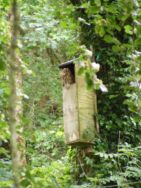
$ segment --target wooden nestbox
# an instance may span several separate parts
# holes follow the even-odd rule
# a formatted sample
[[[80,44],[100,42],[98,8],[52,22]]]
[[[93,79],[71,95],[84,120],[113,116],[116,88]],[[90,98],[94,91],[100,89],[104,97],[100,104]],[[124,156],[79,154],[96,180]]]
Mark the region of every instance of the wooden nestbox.
[[[95,116],[97,112],[96,103],[96,95],[94,92],[87,89],[86,84],[87,84],[85,80],[84,75],[78,75],[79,65],[80,64],[74,64],[73,60],[68,62],[60,65],[59,66],[60,70],[61,68],[61,74],[63,82],[63,104],[64,124],[65,140],[67,144],[90,144],[94,143],[95,134],[96,130],[96,120]]]

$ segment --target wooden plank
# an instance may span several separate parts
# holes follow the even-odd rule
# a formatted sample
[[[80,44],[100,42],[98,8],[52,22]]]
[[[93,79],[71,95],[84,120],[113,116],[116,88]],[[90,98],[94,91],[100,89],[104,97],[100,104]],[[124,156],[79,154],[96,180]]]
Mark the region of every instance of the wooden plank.
[[[78,103],[79,115],[80,137],[80,141],[89,142],[93,142],[95,135],[95,123],[94,119],[95,109],[95,95],[94,91],[91,91],[86,88],[86,82],[84,76],[85,75],[78,75],[77,72],[79,68],[77,64],[76,66],[76,77],[77,87]]]
[[[77,100],[76,88],[76,84],[74,83],[75,84],[71,84],[69,88],[63,87],[63,105],[64,121],[64,127],[65,137],[66,143],[70,143],[79,140],[79,132],[78,117]]]

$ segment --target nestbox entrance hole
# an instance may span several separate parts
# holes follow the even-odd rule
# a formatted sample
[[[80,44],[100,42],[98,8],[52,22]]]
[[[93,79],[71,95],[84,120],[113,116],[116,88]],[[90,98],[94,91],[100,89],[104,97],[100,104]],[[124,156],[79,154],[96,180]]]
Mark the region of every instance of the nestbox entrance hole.
[[[61,77],[63,82],[63,86],[68,86],[75,83],[76,80],[75,75],[75,66],[73,62],[69,62],[59,65],[59,67],[61,70]]]
[[[70,72],[72,77],[73,83],[75,83],[75,70],[74,66],[75,68],[74,64],[70,64],[67,68],[68,68]]]

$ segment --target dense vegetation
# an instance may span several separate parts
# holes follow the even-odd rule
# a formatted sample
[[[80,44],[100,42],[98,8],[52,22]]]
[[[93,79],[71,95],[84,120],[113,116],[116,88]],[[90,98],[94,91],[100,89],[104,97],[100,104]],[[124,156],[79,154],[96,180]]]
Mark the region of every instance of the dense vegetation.
[[[141,111],[141,45],[141,0],[86,0],[82,1],[66,0],[51,1],[47,0],[37,0],[25,1],[19,0],[20,20],[20,45],[18,46],[22,60],[21,64],[23,76],[22,94],[23,102],[23,108],[22,125],[24,129],[23,136],[26,142],[26,155],[27,165],[22,173],[21,186],[29,188],[69,188],[81,187],[100,188],[104,187],[141,188],[141,145],[140,141],[141,129],[140,113]],[[61,81],[58,66],[59,64],[68,60],[76,58],[80,61],[85,61],[85,51],[92,51],[93,55],[91,61],[100,64],[100,70],[97,74],[98,79],[95,80],[94,85],[92,80],[93,70],[88,71],[86,66],[80,73],[85,75],[88,88],[96,90],[97,94],[98,113],[96,117],[99,123],[100,132],[95,136],[95,143],[92,147],[91,155],[86,156],[82,146],[73,147],[65,145],[64,140]],[[11,5],[9,1],[5,0],[0,0],[0,187],[5,188],[12,187],[13,183],[10,150],[9,111],[10,84],[9,75],[10,63],[9,54],[11,31]]]

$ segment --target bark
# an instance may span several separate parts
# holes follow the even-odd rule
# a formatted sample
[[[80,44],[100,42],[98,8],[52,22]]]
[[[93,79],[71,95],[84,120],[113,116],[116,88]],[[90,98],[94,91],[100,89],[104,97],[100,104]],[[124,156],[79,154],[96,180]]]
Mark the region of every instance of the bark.
[[[11,15],[10,19],[11,29],[11,43],[9,53],[10,51],[9,64],[9,73],[10,95],[10,104],[9,121],[11,137],[10,141],[11,147],[12,164],[13,170],[14,187],[17,188],[21,188],[20,181],[21,183],[21,173],[23,172],[25,164],[26,164],[25,155],[25,142],[22,135],[23,131],[22,122],[22,79],[21,62],[19,50],[18,45],[18,40],[20,35],[19,28],[19,18],[17,2],[16,0],[12,0],[11,9]]]

